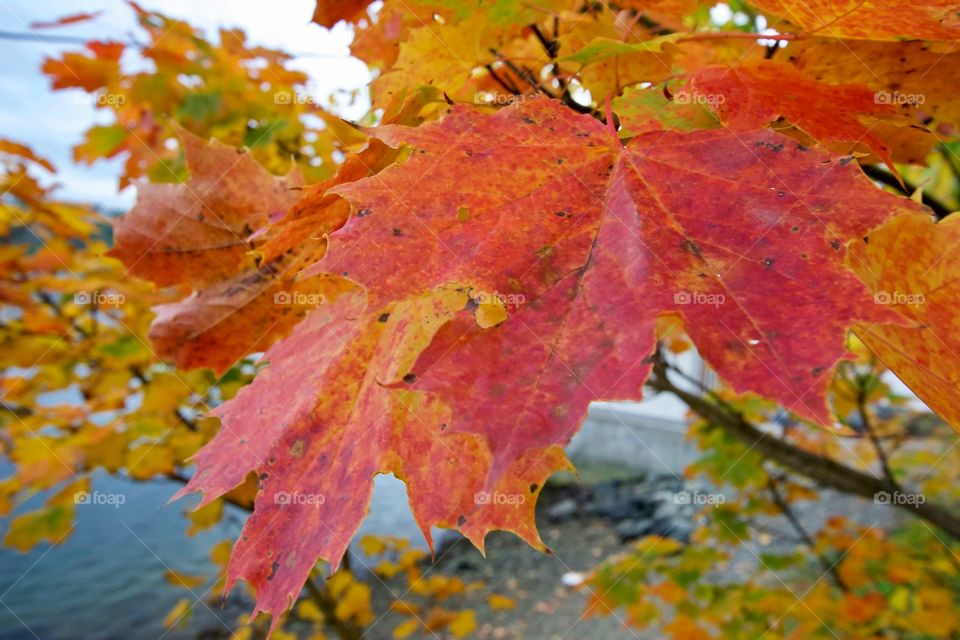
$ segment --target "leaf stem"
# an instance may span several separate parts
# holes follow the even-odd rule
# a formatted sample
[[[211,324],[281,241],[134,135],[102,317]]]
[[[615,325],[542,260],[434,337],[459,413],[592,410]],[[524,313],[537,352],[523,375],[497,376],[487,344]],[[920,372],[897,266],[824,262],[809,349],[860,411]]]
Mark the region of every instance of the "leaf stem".
[[[605,119],[607,128],[614,140],[619,144],[619,139],[612,109],[611,102],[611,95],[607,94],[605,98]]]

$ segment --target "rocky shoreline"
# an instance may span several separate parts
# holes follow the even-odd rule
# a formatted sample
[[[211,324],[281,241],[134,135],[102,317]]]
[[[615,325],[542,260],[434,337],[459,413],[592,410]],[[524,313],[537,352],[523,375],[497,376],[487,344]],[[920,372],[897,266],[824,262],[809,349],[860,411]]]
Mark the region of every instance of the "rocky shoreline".
[[[497,531],[487,538],[487,558],[483,558],[470,543],[459,537],[448,538],[437,550],[436,561],[423,566],[427,575],[435,571],[459,576],[466,582],[482,580],[487,587],[457,604],[475,609],[480,626],[472,637],[481,638],[546,640],[648,638],[622,626],[622,611],[603,617],[583,618],[588,592],[579,585],[584,576],[606,558],[629,549],[633,541],[648,534],[665,535],[685,542],[693,531],[696,508],[682,497],[704,489],[673,476],[657,477],[629,476],[592,483],[552,482],[545,487],[537,507],[538,528],[551,554],[537,553],[514,535]],[[383,611],[408,589],[403,580],[385,581],[371,576],[375,610]],[[400,618],[390,614],[368,631],[364,638],[389,640]],[[514,609],[501,610],[490,607],[485,597],[491,593],[505,594],[517,603]]]
[[[553,481],[542,491],[537,511],[538,528],[551,554],[538,553],[512,534],[500,532],[491,534],[486,541],[486,559],[466,540],[451,535],[438,549],[435,562],[423,565],[426,576],[435,571],[459,576],[466,582],[482,580],[486,587],[456,604],[475,609],[480,626],[472,637],[481,639],[570,640],[575,638],[652,640],[663,636],[655,630],[644,632],[624,627],[624,611],[610,611],[606,615],[583,618],[589,592],[580,585],[584,576],[610,556],[628,551],[636,539],[649,535],[661,535],[688,543],[698,514],[705,505],[725,501],[727,497],[707,485],[675,476],[622,476],[593,482]],[[818,501],[797,504],[797,513],[815,529],[831,514],[842,513],[887,529],[897,524],[893,511],[860,499],[827,491]],[[771,515],[758,524],[763,528],[762,541],[747,541],[768,551],[790,551],[802,544],[782,517]],[[728,567],[718,579],[745,579],[757,570],[756,549],[736,548]],[[371,576],[375,611],[383,611],[408,589],[401,580],[384,582]],[[389,640],[399,619],[389,614],[363,636],[372,640]],[[504,594],[517,602],[514,609],[501,610],[490,607],[485,597],[491,593]]]

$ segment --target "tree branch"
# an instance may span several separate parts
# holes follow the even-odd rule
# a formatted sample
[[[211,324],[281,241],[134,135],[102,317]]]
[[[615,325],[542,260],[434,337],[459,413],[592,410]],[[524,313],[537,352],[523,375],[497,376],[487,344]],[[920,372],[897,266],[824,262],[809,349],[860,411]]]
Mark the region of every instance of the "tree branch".
[[[805,545],[810,549],[823,569],[831,578],[839,589],[846,591],[850,590],[842,579],[836,567],[836,562],[831,562],[817,551],[815,540],[802,525],[796,515],[779,490],[776,480],[768,474],[768,488],[774,503],[779,509]]]
[[[763,456],[794,472],[807,478],[820,485],[863,497],[873,499],[879,493],[893,493],[899,491],[898,486],[890,483],[886,478],[880,479],[795,446],[755,427],[731,407],[722,405],[686,391],[673,384],[667,376],[666,364],[658,359],[654,361],[654,374],[647,383],[652,389],[673,393],[697,414],[747,445]],[[892,505],[936,526],[955,539],[960,539],[960,519],[943,507],[926,501],[894,501]]]
[[[856,380],[857,386],[857,410],[862,426],[866,433],[877,455],[884,478],[893,486],[900,490],[900,485],[896,479],[890,466],[888,457],[874,428],[867,411],[866,404],[866,398],[865,381],[862,376],[857,376]]]

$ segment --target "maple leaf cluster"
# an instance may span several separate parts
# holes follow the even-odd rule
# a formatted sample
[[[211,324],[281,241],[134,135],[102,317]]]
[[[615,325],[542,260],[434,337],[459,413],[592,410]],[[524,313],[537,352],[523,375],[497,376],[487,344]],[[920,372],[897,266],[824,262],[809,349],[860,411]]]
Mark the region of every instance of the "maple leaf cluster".
[[[116,255],[137,275],[180,292],[180,300],[159,307],[150,334],[158,351],[181,366],[225,370],[248,353],[265,352],[255,381],[214,411],[221,430],[196,456],[197,471],[182,492],[202,491],[204,505],[255,475],[260,492],[229,563],[227,588],[242,577],[257,590],[257,609],[279,615],[296,597],[318,557],[337,565],[368,508],[374,475],[391,472],[405,481],[415,519],[429,541],[431,526],[457,529],[481,549],[488,531],[505,529],[544,549],[533,520],[536,497],[553,472],[573,468],[562,452],[595,400],[639,400],[657,348],[657,318],[678,317],[701,355],[733,390],[770,398],[806,421],[834,428],[827,390],[852,328],[884,362],[949,421],[958,427],[954,246],[960,237],[952,217],[938,224],[921,202],[876,187],[861,165],[905,191],[904,172],[953,138],[960,115],[951,77],[960,32],[950,3],[928,0],[903,10],[889,3],[755,3],[776,33],[759,34],[711,23],[695,1],[626,2],[617,10],[561,0],[464,2],[387,2],[372,16],[365,2],[319,2],[314,20],[328,27],[343,19],[356,25],[353,53],[380,72],[369,89],[381,121],[364,131],[368,141],[325,182],[304,187],[298,173],[275,177],[246,154],[181,133],[189,180],[141,189],[136,207],[116,225]]]

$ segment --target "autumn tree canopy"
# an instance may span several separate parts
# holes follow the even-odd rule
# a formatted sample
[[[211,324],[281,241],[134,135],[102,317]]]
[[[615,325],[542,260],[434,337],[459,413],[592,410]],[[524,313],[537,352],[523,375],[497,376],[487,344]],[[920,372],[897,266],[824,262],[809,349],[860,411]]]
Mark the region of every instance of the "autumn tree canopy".
[[[243,579],[256,589],[258,610],[278,616],[295,601],[318,558],[336,568],[367,511],[375,474],[391,472],[405,481],[415,519],[429,541],[431,526],[457,529],[481,549],[490,530],[508,530],[544,550],[533,519],[537,496],[552,473],[573,468],[562,452],[595,400],[640,400],[667,342],[665,321],[679,322],[697,350],[735,396],[773,401],[811,428],[849,437],[834,393],[837,368],[866,348],[952,426],[960,430],[960,323],[957,313],[960,228],[952,215],[958,192],[936,176],[958,172],[958,6],[941,0],[903,2],[731,2],[737,20],[717,21],[707,5],[685,0],[602,3],[561,0],[387,0],[374,12],[363,1],[319,2],[313,20],[326,28],[345,20],[356,30],[351,52],[374,69],[370,116],[360,124],[341,121],[299,94],[301,80],[278,52],[255,52],[270,64],[247,66],[248,49],[198,47],[186,24],[166,24],[138,7],[147,29],[174,31],[149,51],[158,74],[128,74],[119,63],[120,43],[96,43],[44,65],[56,89],[73,87],[127,98],[111,106],[116,124],[94,127],[76,150],[78,160],[125,155],[124,183],[147,176],[132,210],[115,222],[112,255],[126,266],[121,283],[151,281],[163,295],[149,330],[152,348],[182,370],[211,369],[218,377],[250,354],[265,353],[254,380],[209,414],[220,422],[182,493],[203,492],[203,506],[256,479],[255,505],[229,560],[226,588]],[[221,98],[185,99],[164,91],[169,104],[145,98],[160,76],[185,64]],[[310,509],[292,508],[280,495],[325,496]],[[525,497],[520,507],[508,500],[476,501],[477,494]],[[957,520],[932,511],[925,516],[949,531]],[[272,126],[281,111],[295,125]]]

